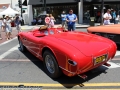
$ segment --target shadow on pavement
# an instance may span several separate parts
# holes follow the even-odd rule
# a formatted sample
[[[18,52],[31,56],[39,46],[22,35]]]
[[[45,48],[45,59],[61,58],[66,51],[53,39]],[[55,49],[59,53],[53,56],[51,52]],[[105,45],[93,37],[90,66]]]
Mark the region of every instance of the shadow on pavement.
[[[79,85],[80,87],[84,87],[84,83],[87,82],[92,79],[96,77],[101,75],[102,73],[106,73],[104,74],[108,73],[105,71],[109,68],[102,66],[99,67],[94,69],[86,73],[86,75],[89,77],[85,80],[83,79],[78,76],[70,77],[63,75],[57,79],[52,79],[55,81],[56,81],[62,85],[64,86],[62,87],[68,88],[70,88],[68,89],[75,87],[73,86]],[[44,66],[42,61],[37,58],[34,56],[28,51],[24,52],[26,53],[21,52],[30,60],[40,69],[45,72]]]
[[[117,46],[117,50],[120,51],[120,45],[118,43]]]

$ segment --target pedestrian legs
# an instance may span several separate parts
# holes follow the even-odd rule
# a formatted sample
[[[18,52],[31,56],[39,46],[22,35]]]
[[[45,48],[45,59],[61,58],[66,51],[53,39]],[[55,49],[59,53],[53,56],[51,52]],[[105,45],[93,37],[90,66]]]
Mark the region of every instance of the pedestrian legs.
[[[18,33],[22,31],[21,30],[20,24],[18,25],[16,25],[16,30],[17,28]]]
[[[76,27],[75,29],[75,25],[68,25],[68,31],[75,31]]]

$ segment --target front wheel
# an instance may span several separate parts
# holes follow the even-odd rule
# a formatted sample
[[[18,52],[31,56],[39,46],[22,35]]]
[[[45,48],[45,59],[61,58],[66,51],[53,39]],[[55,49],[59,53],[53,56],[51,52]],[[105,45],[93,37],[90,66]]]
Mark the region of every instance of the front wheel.
[[[20,51],[25,52],[26,50],[26,48],[23,44],[20,38],[19,37],[19,41]]]
[[[44,61],[42,62],[44,62],[44,66],[47,74],[52,78],[56,78],[60,77],[62,73],[55,58],[53,54],[49,51],[48,50],[44,52],[43,57]]]

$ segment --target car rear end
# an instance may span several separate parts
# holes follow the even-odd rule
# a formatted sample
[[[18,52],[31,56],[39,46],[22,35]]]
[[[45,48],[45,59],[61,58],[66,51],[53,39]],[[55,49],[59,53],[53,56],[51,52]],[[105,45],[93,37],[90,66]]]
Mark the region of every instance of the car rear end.
[[[76,65],[72,65],[68,63],[68,71],[73,72],[75,73],[70,75],[74,75],[72,76],[76,75],[80,75],[90,70],[102,65],[106,63],[113,58],[116,52],[117,46],[116,48],[116,44],[112,41],[103,37],[97,36],[97,35],[82,33],[77,33],[67,32],[69,33],[65,33],[58,35],[56,35],[57,39],[58,39],[72,46],[79,51],[79,53],[77,52],[73,52],[73,55],[67,57],[69,58],[76,63]]]

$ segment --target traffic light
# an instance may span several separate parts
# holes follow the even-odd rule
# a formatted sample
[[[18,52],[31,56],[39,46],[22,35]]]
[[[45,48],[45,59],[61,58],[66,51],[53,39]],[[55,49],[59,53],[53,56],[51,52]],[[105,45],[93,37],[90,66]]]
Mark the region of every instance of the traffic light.
[[[18,0],[19,9],[20,8],[22,7],[22,4],[21,0]]]

